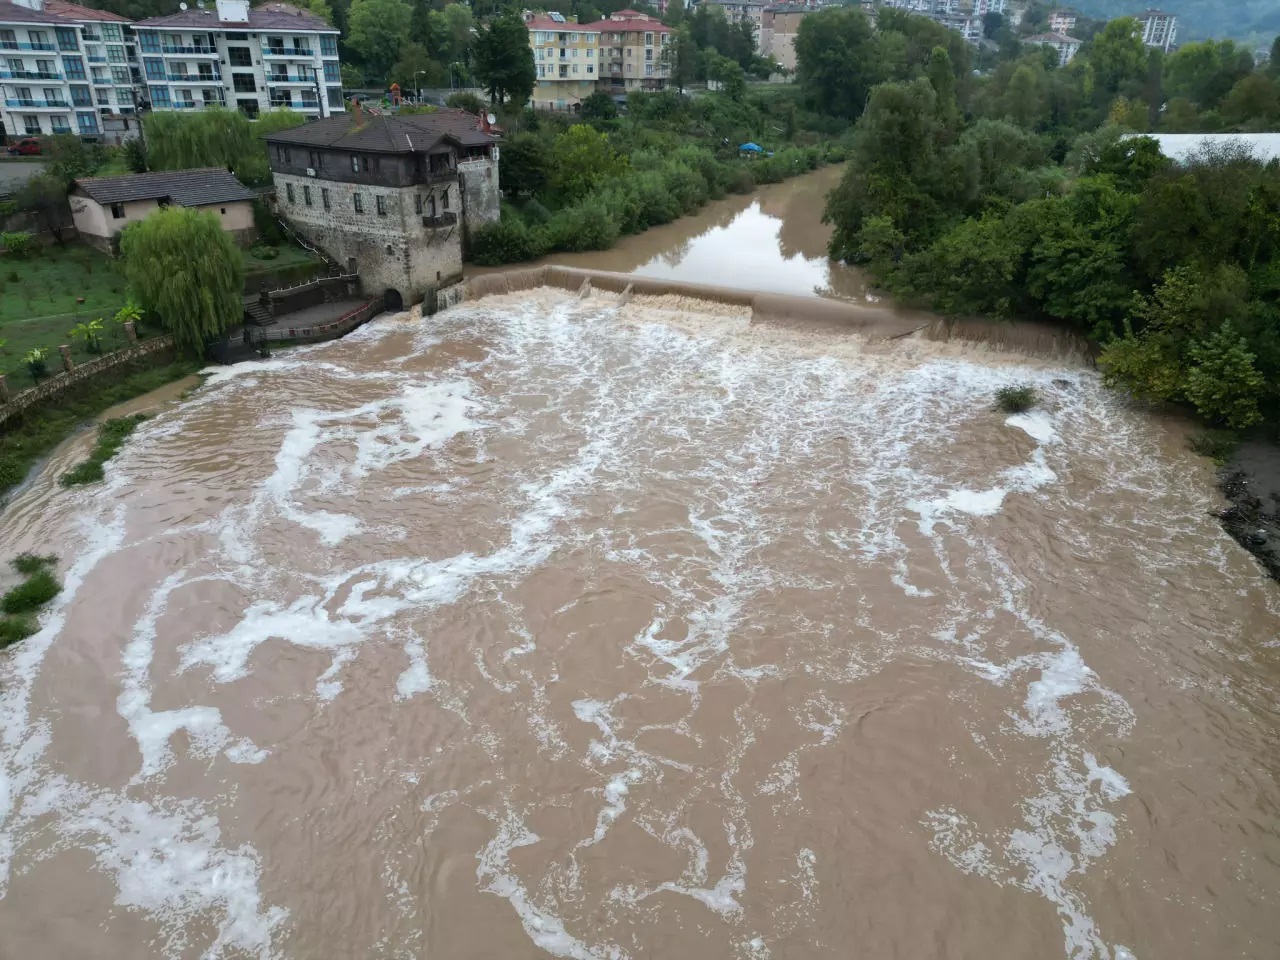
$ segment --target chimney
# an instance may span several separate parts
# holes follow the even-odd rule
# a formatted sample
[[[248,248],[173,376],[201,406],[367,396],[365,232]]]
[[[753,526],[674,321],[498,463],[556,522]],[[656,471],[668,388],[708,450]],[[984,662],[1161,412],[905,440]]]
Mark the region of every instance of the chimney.
[[[363,125],[363,120],[360,102],[352,98],[351,103],[351,111],[353,118],[353,125],[358,128]]]

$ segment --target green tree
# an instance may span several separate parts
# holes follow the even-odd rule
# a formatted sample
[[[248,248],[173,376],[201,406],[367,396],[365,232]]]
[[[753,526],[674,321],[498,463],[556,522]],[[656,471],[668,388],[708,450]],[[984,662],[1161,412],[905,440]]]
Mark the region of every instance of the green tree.
[[[1265,381],[1255,364],[1256,355],[1249,350],[1248,343],[1235,329],[1230,321],[1225,321],[1209,338],[1192,344],[1189,350],[1190,368],[1187,373],[1185,389],[1187,398],[1202,416],[1211,421],[1235,429],[1247,427],[1262,419],[1258,404],[1265,386]]]
[[[400,86],[402,92],[414,94],[420,89],[447,85],[447,78],[440,64],[430,58],[426,48],[422,44],[406,42],[401,46],[398,59],[389,72],[389,79]]]
[[[15,208],[34,215],[44,230],[52,235],[59,246],[65,245],[63,231],[69,224],[67,204],[68,185],[64,180],[52,173],[46,171],[31,178],[19,188],[14,199]]]
[[[1021,127],[1032,128],[1040,121],[1044,114],[1045,106],[1045,75],[1042,67],[1023,62],[1015,70],[1009,82],[1003,99],[1005,116]]]
[[[332,25],[334,22],[334,15],[331,7],[327,0],[307,0],[302,6],[311,13],[319,17]]]
[[[580,106],[580,116],[588,122],[597,121],[610,121],[616,119],[618,113],[617,106],[610,95],[603,91],[597,90],[584,99]]]
[[[355,53],[369,76],[385,78],[398,56],[401,46],[410,34],[413,12],[406,0],[353,0],[350,8],[346,46]]]
[[[1187,98],[1203,110],[1215,107],[1239,81],[1254,71],[1251,53],[1229,41],[1188,42],[1168,57],[1165,66],[1165,88],[1170,96]]]
[[[1191,101],[1185,98],[1171,98],[1166,104],[1159,121],[1159,128],[1162,132],[1181,133],[1199,131],[1203,129],[1199,115]]]
[[[1094,39],[1087,52],[1087,67],[1091,74],[1095,102],[1107,104],[1119,93],[1129,92],[1145,78],[1148,56],[1142,40],[1141,26],[1131,17],[1123,17],[1108,22],[1104,29]]]
[[[557,137],[551,150],[551,186],[560,197],[571,202],[582,198],[593,189],[609,178],[620,175],[628,166],[627,158],[616,150],[605,133],[598,132],[588,125],[575,125]]]
[[[528,32],[518,11],[512,9],[480,28],[474,39],[474,71],[493,103],[499,106],[508,100],[518,105],[524,105],[531,96],[536,80],[536,72],[533,54],[528,41]]]
[[[515,195],[538,193],[548,184],[553,163],[551,152],[541,137],[531,133],[515,133],[503,142],[500,150],[499,181],[503,189]]]
[[[679,92],[683,93],[686,86],[694,82],[697,77],[699,51],[687,26],[682,26],[672,37],[671,41],[663,48],[661,56],[670,74],[670,80]]]
[[[1222,102],[1219,112],[1227,123],[1247,130],[1271,130],[1280,118],[1280,85],[1260,71],[1247,75],[1237,83]]]
[[[801,20],[795,43],[798,82],[808,102],[821,112],[851,120],[862,114],[870,90],[881,78],[875,35],[869,21],[861,11],[853,8],[828,8],[806,16]]]
[[[449,3],[440,10],[434,11],[430,17],[430,32],[434,46],[430,48],[432,55],[448,68],[451,64],[468,62],[472,38],[473,20],[471,9],[461,3]]]
[[[708,51],[708,74],[710,78],[720,85],[720,89],[730,100],[741,102],[746,95],[746,81],[743,69],[737,62],[726,57],[720,56],[712,51]]]
[[[207,338],[219,336],[242,319],[243,259],[216,215],[176,206],[160,209],[144,220],[129,226],[120,237],[125,276],[136,302],[157,317],[174,338],[179,350],[190,356],[202,356]]]

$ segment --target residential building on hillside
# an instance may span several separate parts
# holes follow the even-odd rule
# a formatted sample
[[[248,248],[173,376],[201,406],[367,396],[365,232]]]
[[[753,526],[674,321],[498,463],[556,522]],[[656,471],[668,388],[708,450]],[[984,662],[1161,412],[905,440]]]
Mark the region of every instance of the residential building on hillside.
[[[45,12],[77,24],[80,28],[88,69],[87,81],[92,87],[91,98],[83,89],[84,73],[74,64],[67,64],[73,99],[80,107],[90,101],[99,114],[100,126],[105,130],[136,111],[135,87],[138,77],[136,50],[127,18],[106,11],[94,9],[61,0],[43,0],[42,7]],[[40,3],[42,0],[18,0],[24,3]]]
[[[61,133],[97,134],[99,126],[87,73],[83,25],[45,11],[40,0],[26,0],[22,4],[0,0],[0,88],[3,92],[3,129],[8,136],[51,135]]]
[[[76,180],[68,199],[79,237],[87,243],[110,253],[119,234],[130,224],[144,219],[163,206],[174,204],[214,214],[228,233],[242,246],[249,246],[256,238],[252,202],[257,194],[244,186],[226,169],[215,167],[189,170],[155,172],[103,178],[85,178]]]
[[[795,43],[801,20],[816,8],[800,4],[788,4],[766,7],[763,13],[760,37],[762,55],[773,57],[782,68],[794,71],[797,65]]]
[[[337,44],[339,32],[320,17],[284,3],[268,3],[251,9],[247,0],[216,0],[213,9],[188,9],[172,15],[143,20],[135,24],[146,101],[153,110],[192,109],[214,106],[237,109],[251,117],[271,108],[286,107],[323,118],[344,110]]]
[[[1176,47],[1177,29],[1177,16],[1157,9],[1148,9],[1134,16],[1142,30],[1142,41],[1146,46],[1160,49],[1167,53]]]
[[[670,65],[666,52],[672,30],[658,20],[631,10],[622,10],[611,15],[608,19],[589,24],[579,24],[555,12],[526,19],[530,45],[534,53],[536,81],[531,100],[535,108],[576,111],[582,100],[597,90],[613,94],[624,94],[633,90],[656,91],[664,89],[670,76]]]
[[[1051,47],[1057,51],[1059,66],[1068,64],[1080,49],[1082,41],[1069,36],[1057,33],[1045,33],[1026,37],[1023,43]]]
[[[1048,19],[1049,32],[1060,34],[1069,35],[1076,26],[1079,20],[1079,15],[1074,11],[1067,9],[1061,9],[1050,12]]]
[[[464,242],[470,231],[499,218],[498,144],[481,119],[458,109],[415,115],[368,115],[356,108],[352,111],[266,135],[278,210],[301,236],[358,275],[367,292],[388,291],[390,306],[414,302],[461,277]]]

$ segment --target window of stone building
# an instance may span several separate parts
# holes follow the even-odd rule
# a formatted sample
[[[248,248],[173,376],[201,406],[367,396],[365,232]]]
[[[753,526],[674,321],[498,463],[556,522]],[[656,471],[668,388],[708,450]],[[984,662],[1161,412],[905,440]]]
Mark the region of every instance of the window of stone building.
[[[446,187],[443,193],[442,202],[442,208],[445,210],[449,210],[450,206],[449,189]]]
[[[303,185],[303,198],[306,206],[312,206],[312,200],[311,189],[309,185]]]
[[[328,188],[321,188],[321,196],[323,208],[327,211],[331,209],[330,194]]]
[[[363,201],[362,194],[356,192],[353,196],[353,210],[358,213],[363,213]]]
[[[423,209],[422,195],[418,194],[415,194],[415,213],[421,216]]]
[[[287,199],[289,203],[293,203],[295,200],[294,192],[294,188],[292,184],[286,184],[286,191]]]
[[[386,216],[387,213],[384,195],[376,195],[375,199],[377,215],[382,216]]]
[[[351,168],[353,172],[360,172],[361,169],[360,156],[354,153],[351,158]]]

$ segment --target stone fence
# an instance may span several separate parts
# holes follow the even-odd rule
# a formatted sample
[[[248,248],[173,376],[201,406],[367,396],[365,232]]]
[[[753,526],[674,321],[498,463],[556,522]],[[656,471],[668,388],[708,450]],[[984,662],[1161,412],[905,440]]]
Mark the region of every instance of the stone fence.
[[[85,363],[71,366],[68,352],[63,354],[64,372],[51,377],[28,389],[12,394],[6,378],[0,374],[0,426],[30,408],[60,395],[95,378],[99,375],[152,355],[172,350],[175,344],[171,335],[163,335],[147,340],[133,343],[124,349],[103,355]]]

